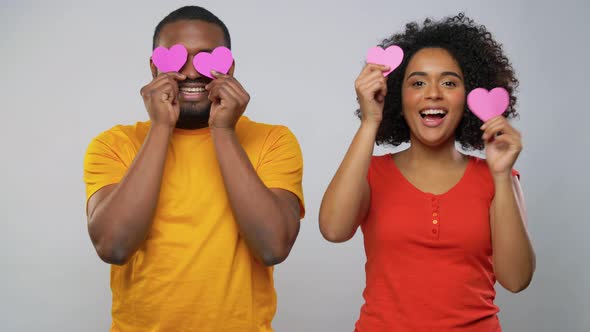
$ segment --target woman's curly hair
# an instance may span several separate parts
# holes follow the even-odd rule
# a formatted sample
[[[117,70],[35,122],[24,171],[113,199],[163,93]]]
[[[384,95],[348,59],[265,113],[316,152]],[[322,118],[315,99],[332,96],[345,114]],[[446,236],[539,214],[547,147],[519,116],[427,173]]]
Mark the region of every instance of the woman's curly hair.
[[[398,68],[390,74],[387,80],[388,93],[384,102],[383,118],[376,137],[376,144],[381,145],[390,145],[397,146],[405,142],[409,142],[410,136],[409,128],[402,114],[402,106],[401,89],[406,69],[409,62],[416,53],[423,48],[438,47],[445,49],[457,60],[463,73],[466,94],[474,88],[482,87],[489,90],[496,87],[502,87],[506,89],[510,96],[509,106],[503,115],[508,118],[513,118],[518,115],[514,107],[516,102],[515,91],[518,85],[512,66],[503,52],[501,44],[497,43],[483,25],[476,25],[472,19],[461,13],[456,16],[444,18],[440,21],[426,19],[421,27],[417,22],[408,23],[403,33],[396,34],[385,40],[379,45],[384,48],[396,44],[404,50],[404,59]],[[455,133],[455,140],[459,142],[464,149],[468,150],[472,149],[479,150],[483,149],[484,145],[480,128],[483,122],[470,111],[465,103],[464,115]],[[361,117],[360,109],[356,111],[357,116]]]

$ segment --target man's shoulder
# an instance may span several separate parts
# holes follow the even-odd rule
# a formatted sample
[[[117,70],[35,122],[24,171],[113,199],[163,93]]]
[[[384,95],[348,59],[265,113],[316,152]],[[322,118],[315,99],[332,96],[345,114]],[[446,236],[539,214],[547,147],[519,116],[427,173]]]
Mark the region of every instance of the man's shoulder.
[[[112,127],[102,132],[95,137],[93,141],[98,141],[104,144],[111,145],[119,143],[143,141],[149,130],[150,126],[150,121],[145,121],[141,122],[137,122],[134,124],[119,124]]]
[[[239,121],[236,127],[237,133],[247,136],[261,136],[263,137],[287,135],[293,135],[289,128],[287,126],[280,124],[272,124],[252,121],[252,120],[245,116],[242,116]]]
[[[88,144],[85,155],[103,155],[107,154],[112,155],[127,155],[132,156],[136,154],[139,150],[149,131],[150,125],[150,121],[146,122],[138,122],[134,124],[126,125],[120,124],[112,127],[96,135]]]

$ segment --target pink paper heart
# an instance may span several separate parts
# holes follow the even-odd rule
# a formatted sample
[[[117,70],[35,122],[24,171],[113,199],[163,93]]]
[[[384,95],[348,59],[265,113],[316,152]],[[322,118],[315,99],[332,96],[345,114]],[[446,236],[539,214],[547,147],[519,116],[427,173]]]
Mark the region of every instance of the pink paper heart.
[[[210,78],[214,78],[211,74],[212,70],[223,73],[223,74],[227,74],[233,63],[233,57],[231,51],[225,47],[221,46],[214,49],[211,53],[205,52],[201,52],[196,55],[193,59],[193,64],[196,70],[201,74]]]
[[[384,76],[386,76],[394,70],[400,65],[403,60],[404,52],[399,46],[395,45],[391,45],[385,49],[377,46],[372,48],[368,50],[367,57],[367,63],[386,65],[390,67],[389,71],[383,73]]]
[[[509,95],[506,89],[498,87],[489,91],[483,88],[476,88],[469,93],[467,97],[467,103],[471,111],[480,119],[485,122],[492,118],[503,114],[506,110],[509,104]]]
[[[152,60],[155,66],[162,72],[177,72],[183,67],[187,60],[188,53],[186,48],[181,44],[177,44],[168,49],[162,46],[155,48],[152,55]]]

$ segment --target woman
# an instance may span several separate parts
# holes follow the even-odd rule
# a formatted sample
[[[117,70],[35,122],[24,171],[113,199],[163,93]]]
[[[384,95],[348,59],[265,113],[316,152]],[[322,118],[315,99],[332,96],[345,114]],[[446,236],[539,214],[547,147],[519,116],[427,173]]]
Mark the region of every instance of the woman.
[[[363,232],[367,259],[365,301],[356,324],[356,331],[501,331],[494,302],[496,280],[509,291],[516,293],[529,286],[535,267],[535,255],[525,227],[526,214],[518,174],[513,167],[522,148],[521,135],[506,119],[516,116],[514,91],[518,83],[510,63],[485,27],[477,25],[463,14],[439,21],[426,20],[422,26],[415,23],[407,24],[405,31],[385,40],[381,46],[399,45],[404,51],[404,61],[387,78],[382,75],[389,67],[367,63],[355,82],[361,124],[341,164],[324,195],[320,211],[320,229],[326,240],[340,243],[351,238],[360,225]],[[510,93],[510,103],[504,114],[483,123],[466,106],[467,93],[478,86],[488,89],[503,87]],[[374,142],[396,146],[409,141],[410,148],[394,154],[372,157]],[[485,150],[485,160],[463,154],[456,147],[456,141],[466,150]]]

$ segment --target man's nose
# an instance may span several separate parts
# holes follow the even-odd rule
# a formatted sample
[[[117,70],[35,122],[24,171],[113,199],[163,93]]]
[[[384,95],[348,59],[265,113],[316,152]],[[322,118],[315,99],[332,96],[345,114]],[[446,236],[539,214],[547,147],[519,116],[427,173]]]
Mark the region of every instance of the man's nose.
[[[189,54],[187,61],[183,67],[181,68],[180,73],[185,75],[188,79],[193,80],[194,80],[203,76],[202,75],[196,71],[195,66],[194,68],[193,62],[194,56],[190,55]]]

